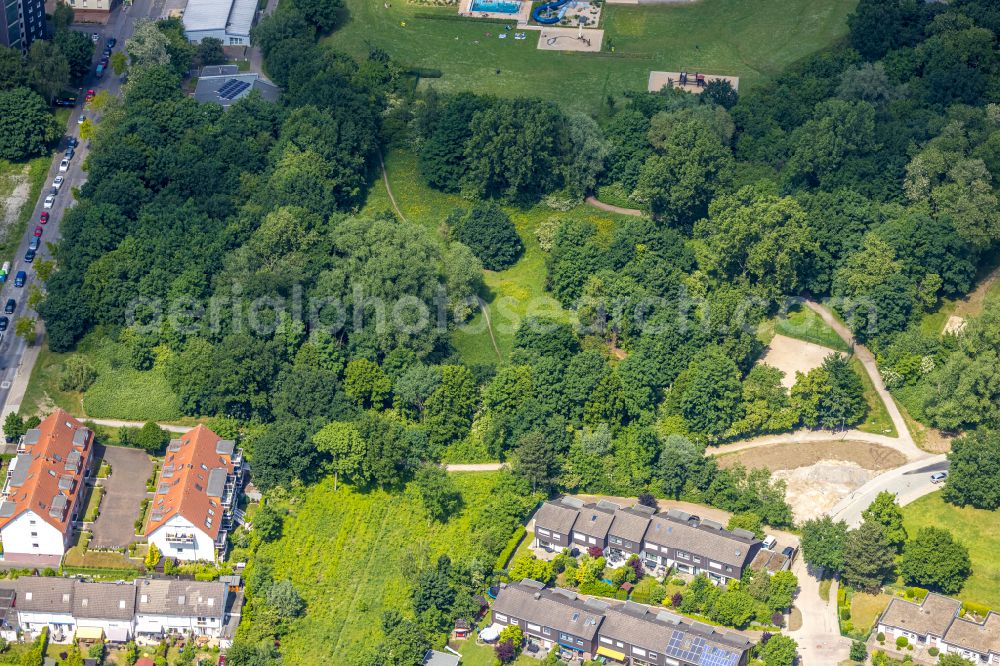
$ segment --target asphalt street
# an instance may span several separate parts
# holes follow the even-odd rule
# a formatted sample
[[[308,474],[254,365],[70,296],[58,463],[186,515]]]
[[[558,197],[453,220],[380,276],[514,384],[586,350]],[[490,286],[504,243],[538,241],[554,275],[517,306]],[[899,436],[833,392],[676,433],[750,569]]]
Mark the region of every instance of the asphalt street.
[[[121,86],[121,80],[110,71],[98,79],[94,73],[108,37],[116,37],[115,51],[123,50],[126,39],[131,36],[136,20],[143,18],[159,18],[164,6],[164,0],[139,0],[132,6],[119,6],[107,25],[74,24],[71,28],[89,34],[97,32],[99,36],[90,74],[78,91],[78,102],[68,122],[65,135],[59,143],[40,195],[35,204],[29,223],[13,258],[7,280],[0,289],[0,302],[6,303],[9,298],[16,299],[16,308],[13,314],[8,314],[10,326],[0,339],[0,414],[4,411],[16,376],[26,382],[32,367],[22,366],[28,344],[13,333],[17,318],[39,316],[27,306],[29,286],[38,282],[33,263],[25,262],[25,255],[43,209],[43,202],[56,176],[63,175],[65,180],[50,211],[50,219],[42,228],[41,244],[34,261],[52,259],[52,246],[60,240],[60,223],[65,212],[73,203],[73,188],[80,188],[87,180],[82,165],[88,153],[88,146],[81,141],[66,173],[57,171],[70,137],[79,138],[79,120],[82,114],[97,122],[100,117],[83,107],[86,90],[105,91],[117,96]],[[14,276],[22,269],[28,274],[25,285],[19,288],[14,286]]]

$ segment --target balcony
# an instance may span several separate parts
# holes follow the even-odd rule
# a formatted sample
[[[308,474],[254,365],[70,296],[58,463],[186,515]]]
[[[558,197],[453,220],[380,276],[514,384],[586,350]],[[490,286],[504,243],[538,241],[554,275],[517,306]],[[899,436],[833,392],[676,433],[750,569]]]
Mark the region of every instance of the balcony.
[[[169,543],[182,544],[191,544],[195,543],[195,538],[193,534],[187,533],[168,533],[164,536]]]

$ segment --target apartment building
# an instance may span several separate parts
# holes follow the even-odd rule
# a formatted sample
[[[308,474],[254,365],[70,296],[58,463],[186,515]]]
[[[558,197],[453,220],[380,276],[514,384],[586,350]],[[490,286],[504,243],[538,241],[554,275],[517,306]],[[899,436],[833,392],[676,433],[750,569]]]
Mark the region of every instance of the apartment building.
[[[608,663],[638,666],[743,666],[747,663],[751,642],[742,635],[688,620],[676,615],[631,602],[606,602],[593,599],[583,600],[569,590],[547,588],[541,583],[530,579],[501,586],[493,610],[493,622],[499,626],[517,625],[528,638],[547,650],[557,645],[560,649],[574,653],[583,659],[604,658]]]
[[[611,561],[623,561],[633,554],[640,556],[648,568],[671,567],[686,573],[708,575],[714,582],[722,584],[731,579],[739,579],[761,550],[763,544],[751,532],[739,529],[727,530],[719,523],[677,510],[669,510],[659,515],[653,508],[638,505],[624,508],[610,502],[585,503],[575,498],[566,497],[556,501],[545,502],[534,515],[534,547],[555,550],[574,547],[582,551],[595,546],[600,547]]]
[[[26,53],[33,41],[46,37],[45,0],[3,0],[3,11],[0,17],[0,44]]]
[[[0,503],[0,540],[3,546],[3,557],[6,562],[56,567],[71,542],[75,521],[79,520],[85,498],[85,481],[90,476],[94,437],[92,432],[63,410],[57,410],[40,423],[39,428],[29,429],[20,439],[16,455],[8,468]]]
[[[189,561],[200,560],[212,561],[225,556],[228,533],[234,525],[234,509],[245,474],[242,451],[237,449],[234,441],[223,439],[202,424],[169,442],[151,506],[146,531],[147,541],[155,544],[165,556]]]

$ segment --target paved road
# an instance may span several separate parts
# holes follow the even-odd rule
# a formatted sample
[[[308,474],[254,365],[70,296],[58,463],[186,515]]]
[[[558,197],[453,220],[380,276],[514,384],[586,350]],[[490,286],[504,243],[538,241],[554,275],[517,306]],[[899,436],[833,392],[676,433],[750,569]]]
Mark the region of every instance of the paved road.
[[[0,288],[0,301],[6,303],[8,298],[16,298],[17,305],[9,328],[0,341],[0,424],[8,412],[18,410],[37,355],[37,346],[27,353],[28,344],[13,334],[14,322],[21,317],[38,317],[27,305],[28,286],[39,282],[31,264],[24,260],[33,231],[40,218],[43,200],[54,178],[60,174],[58,167],[69,137],[79,137],[77,121],[82,114],[97,122],[101,118],[77,105],[72,111],[65,138],[61,139],[46,178],[46,183],[35,205],[29,224],[12,260],[10,275],[15,275],[18,270],[26,270],[27,280],[23,288],[14,288],[12,278]],[[42,243],[34,261],[51,259],[50,245],[60,240],[60,223],[65,212],[74,202],[72,189],[82,186],[87,180],[81,166],[88,153],[88,147],[81,142],[67,172],[63,173],[65,181],[50,212],[50,220],[43,228]],[[82,25],[71,28],[90,34],[96,31],[100,37],[94,58],[95,66],[99,59],[107,37],[114,36],[119,40],[115,50],[124,49],[124,42],[132,33],[135,21],[140,18],[159,17],[163,7],[163,0],[137,0],[132,7],[119,7],[105,26]],[[93,71],[83,84],[78,95],[82,106],[85,90],[106,91],[117,96],[121,85],[120,80],[110,72],[100,79],[95,78]],[[43,327],[39,324],[35,342],[40,343]]]
[[[949,463],[945,455],[941,454],[910,463],[877,476],[844,498],[829,511],[829,515],[838,520],[844,520],[852,528],[860,525],[862,512],[866,509],[880,492],[887,491],[896,494],[900,505],[905,505],[942,487],[933,483],[930,478],[932,473],[948,469]]]
[[[148,455],[143,450],[110,446],[104,447],[103,460],[109,463],[112,469],[111,475],[102,482],[106,491],[101,503],[100,514],[92,527],[93,535],[90,545],[95,548],[123,548],[136,539],[134,525],[142,500],[147,496],[146,483],[151,474],[153,466]]]

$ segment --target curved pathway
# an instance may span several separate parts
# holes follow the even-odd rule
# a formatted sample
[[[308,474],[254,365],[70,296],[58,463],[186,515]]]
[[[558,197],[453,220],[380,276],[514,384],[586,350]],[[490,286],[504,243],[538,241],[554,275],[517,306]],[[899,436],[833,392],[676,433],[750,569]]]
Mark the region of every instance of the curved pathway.
[[[633,209],[616,206],[602,202],[597,199],[593,196],[589,196],[585,198],[585,202],[590,205],[601,210],[618,214],[636,217],[643,217],[644,215],[643,211],[637,209]]]
[[[88,421],[98,425],[109,427],[127,427],[140,428],[144,426],[145,422],[130,421],[114,419],[103,419],[84,417],[75,417],[82,421]],[[168,432],[179,433],[184,433],[192,429],[194,425],[185,426],[172,424],[158,423],[156,424]]]

